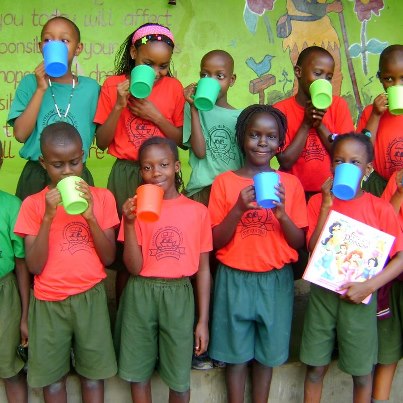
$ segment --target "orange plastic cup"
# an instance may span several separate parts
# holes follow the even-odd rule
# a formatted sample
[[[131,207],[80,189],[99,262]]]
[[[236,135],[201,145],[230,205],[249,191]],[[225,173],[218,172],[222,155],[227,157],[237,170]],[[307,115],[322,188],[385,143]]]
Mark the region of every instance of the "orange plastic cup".
[[[136,192],[137,196],[137,207],[136,214],[139,219],[146,222],[154,222],[159,219],[163,200],[164,190],[160,187],[156,185],[150,184],[146,184],[138,187]]]

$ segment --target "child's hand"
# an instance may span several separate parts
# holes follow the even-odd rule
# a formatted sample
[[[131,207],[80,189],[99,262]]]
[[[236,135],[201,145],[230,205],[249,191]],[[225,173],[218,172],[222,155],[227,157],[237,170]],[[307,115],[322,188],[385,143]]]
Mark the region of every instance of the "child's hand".
[[[129,97],[130,95],[129,89],[130,83],[129,79],[127,79],[122,82],[118,84],[117,85],[117,94],[116,107],[119,109],[123,109],[127,106]]]
[[[403,187],[402,183],[403,177],[403,170],[400,170],[396,175],[396,179],[397,191],[399,194],[403,194]]]
[[[255,190],[253,185],[250,185],[241,190],[237,200],[236,205],[242,212],[244,212],[250,209],[260,209],[256,202],[256,197]]]
[[[136,217],[137,197],[137,196],[132,197],[134,198],[128,198],[125,202],[122,207],[122,212],[125,218],[125,221],[129,223],[133,223],[135,221]]]
[[[317,128],[322,122],[323,117],[326,112],[326,110],[321,110],[317,109],[313,106],[312,101],[308,100],[306,103],[305,109],[304,120],[310,127]]]
[[[44,60],[35,68],[34,72],[37,83],[37,88],[45,92],[48,87],[48,83],[47,76],[45,72],[44,64]]]
[[[162,113],[158,110],[152,102],[146,99],[141,99],[130,97],[127,105],[130,111],[135,115],[145,120],[155,123]]]
[[[333,185],[333,179],[334,178],[330,177],[326,179],[321,188],[322,196],[322,206],[325,207],[329,208],[332,206],[334,197],[331,190]]]
[[[81,197],[88,201],[88,208],[81,214],[85,220],[94,218],[93,209],[93,198],[90,189],[89,185],[83,180],[82,179],[76,183],[76,189],[81,192],[80,193]]]
[[[185,99],[190,105],[194,105],[193,96],[195,94],[196,88],[197,83],[193,83],[189,85],[184,89],[184,95]]]
[[[28,344],[28,320],[26,319],[21,319],[20,326],[20,344],[24,346],[27,346]]]
[[[373,108],[372,113],[376,115],[376,116],[380,116],[387,110],[388,106],[388,102],[387,95],[384,93],[379,94],[374,100],[373,104]]]
[[[195,332],[195,346],[194,353],[196,356],[200,356],[202,354],[207,351],[209,340],[209,335],[208,328],[207,324],[201,323],[199,322],[196,327]]]
[[[282,183],[279,183],[279,184],[275,186],[276,191],[276,195],[278,196],[280,200],[279,202],[275,201],[272,202],[277,206],[273,209],[274,216],[279,220],[286,214],[285,209],[285,191],[284,187]]]
[[[49,218],[53,219],[56,214],[57,208],[57,207],[61,202],[61,196],[59,191],[57,188],[53,188],[46,193],[45,198],[45,215]]]
[[[342,285],[339,289],[339,291],[346,290],[345,294],[342,294],[340,298],[345,300],[351,303],[358,304],[362,302],[365,298],[374,291],[368,287],[367,282],[349,282]]]

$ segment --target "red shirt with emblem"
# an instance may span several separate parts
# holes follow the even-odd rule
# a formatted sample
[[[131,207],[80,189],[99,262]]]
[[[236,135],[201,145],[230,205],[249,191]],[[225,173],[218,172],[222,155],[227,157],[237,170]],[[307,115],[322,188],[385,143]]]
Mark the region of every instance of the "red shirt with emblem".
[[[140,118],[131,113],[128,108],[124,108],[121,113],[117,124],[114,136],[108,148],[108,153],[120,159],[132,160],[137,161],[138,157],[138,150],[142,142],[150,137],[155,136],[164,137],[164,133],[155,125],[151,122]],[[185,102],[182,84],[175,78],[166,76],[155,82],[151,93],[147,100],[151,101],[161,113],[170,123],[176,127],[183,127],[183,122],[184,106]],[[107,77],[101,89],[97,110],[94,119],[95,123],[100,125],[104,124],[116,103],[117,97],[117,85],[126,79],[125,75]]]
[[[216,252],[217,259],[224,264],[235,269],[256,272],[265,272],[274,269],[281,269],[285,264],[296,261],[298,257],[296,250],[289,246],[285,238],[279,222],[274,215],[272,209],[247,210],[239,221],[234,235],[228,244]],[[240,176],[231,170],[217,176],[213,183],[208,207],[213,227],[221,223],[233,207],[237,201],[241,190],[253,183],[253,179]],[[297,227],[304,228],[308,225],[304,192],[300,181],[293,175],[282,172],[278,172],[281,182],[285,189],[285,211]]]
[[[300,180],[305,191],[310,192],[319,192],[322,185],[328,177],[332,176],[330,169],[331,165],[330,156],[321,141],[316,129],[310,128],[308,136],[303,151],[297,160],[291,168],[289,172],[297,176]],[[346,101],[342,98],[337,96],[333,96],[332,104],[327,110],[322,121],[330,133],[343,134],[354,131],[354,124]],[[285,149],[290,145],[299,129],[304,118],[305,108],[298,104],[295,97],[290,97],[273,105],[286,115],[288,125],[285,144]]]
[[[105,269],[95,249],[89,227],[85,219],[80,215],[68,215],[62,206],[58,206],[57,211],[50,228],[48,258],[42,273],[34,276],[34,294],[37,299],[51,301],[59,301],[71,296],[87,291],[106,277]],[[37,236],[45,213],[45,197],[48,187],[40,192],[26,198],[22,204],[14,230],[16,234],[24,237],[28,235]],[[102,230],[113,228],[120,224],[116,209],[116,204],[112,194],[108,189],[90,187],[93,200],[93,211]]]
[[[135,229],[139,245],[141,246],[143,258],[143,266],[139,275],[146,277],[177,278],[193,276],[198,270],[201,253],[210,252],[212,248],[212,238],[210,221],[207,208],[203,205],[184,196],[183,194],[174,199],[163,200],[160,217],[158,221],[151,223],[135,219]],[[118,241],[124,241],[124,226],[122,222],[118,237]]]

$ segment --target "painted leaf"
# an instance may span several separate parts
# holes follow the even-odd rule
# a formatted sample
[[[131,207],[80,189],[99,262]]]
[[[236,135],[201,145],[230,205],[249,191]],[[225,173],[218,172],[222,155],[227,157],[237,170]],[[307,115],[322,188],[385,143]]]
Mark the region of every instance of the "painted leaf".
[[[367,51],[373,54],[379,54],[388,46],[388,42],[382,42],[376,39],[372,39],[367,42]]]
[[[360,56],[361,52],[362,52],[362,48],[360,44],[356,43],[354,44],[352,44],[349,48],[349,52],[351,57],[355,58],[359,56]]]

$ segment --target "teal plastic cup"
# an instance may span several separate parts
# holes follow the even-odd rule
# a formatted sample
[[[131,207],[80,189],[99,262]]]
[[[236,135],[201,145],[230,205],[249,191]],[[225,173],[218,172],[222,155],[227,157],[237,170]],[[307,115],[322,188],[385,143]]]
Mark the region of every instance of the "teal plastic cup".
[[[133,96],[140,99],[148,97],[151,94],[155,79],[156,75],[154,69],[147,65],[138,65],[132,69],[131,73],[130,86],[130,91]]]
[[[68,70],[68,49],[65,43],[61,41],[50,41],[44,44],[43,49],[44,64],[46,75],[53,77],[60,77],[66,74]]]
[[[403,114],[403,85],[398,85],[396,86],[392,86],[387,88],[388,106],[390,113],[395,115],[399,115]]]
[[[351,200],[355,196],[359,186],[362,174],[361,170],[356,165],[349,163],[343,163],[336,166],[334,174],[332,192],[336,198],[343,200]]]
[[[87,200],[81,197],[80,191],[76,189],[77,183],[82,179],[77,176],[70,176],[65,178],[58,182],[57,187],[61,195],[62,200],[62,204],[67,214],[73,215],[77,215],[82,213],[88,208],[88,204]]]
[[[319,79],[312,82],[309,88],[310,93],[313,106],[318,109],[326,109],[331,106],[332,102],[332,87],[331,83],[327,80],[323,79]]]
[[[196,92],[194,96],[194,104],[198,110],[203,111],[207,111],[212,110],[216,102],[221,88],[219,82],[215,79],[208,77],[204,77],[199,80],[197,85]]]
[[[279,184],[279,175],[275,172],[263,172],[256,174],[253,178],[255,190],[257,204],[262,207],[271,209],[271,208],[275,207],[274,201],[280,202],[279,198],[276,194],[275,186]]]

